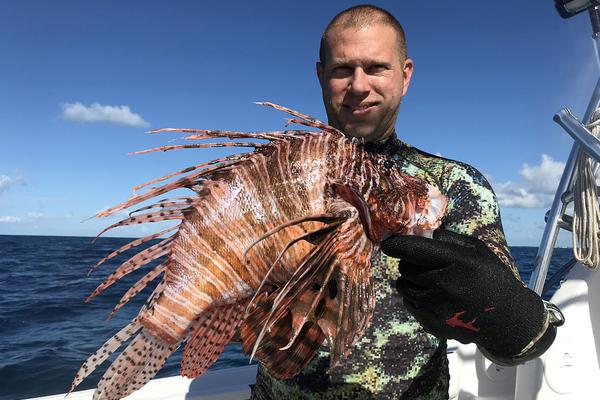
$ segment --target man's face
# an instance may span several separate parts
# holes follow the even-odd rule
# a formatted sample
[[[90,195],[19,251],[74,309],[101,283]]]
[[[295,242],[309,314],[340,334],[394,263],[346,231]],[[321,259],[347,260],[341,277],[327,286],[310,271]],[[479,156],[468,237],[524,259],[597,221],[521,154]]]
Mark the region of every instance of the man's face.
[[[374,142],[386,139],[393,133],[401,98],[405,95],[409,85],[413,67],[412,59],[402,60],[397,40],[397,35],[392,27],[376,24],[359,29],[349,28],[334,28],[328,35],[328,46],[323,64],[317,62],[317,74],[320,82],[329,123],[349,136],[363,139],[367,142]]]

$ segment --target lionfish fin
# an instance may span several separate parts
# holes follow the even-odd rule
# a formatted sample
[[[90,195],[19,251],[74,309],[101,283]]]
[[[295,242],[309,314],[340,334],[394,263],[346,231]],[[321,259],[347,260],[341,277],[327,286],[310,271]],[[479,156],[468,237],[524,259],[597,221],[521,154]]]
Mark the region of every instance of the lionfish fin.
[[[125,397],[140,388],[150,380],[162,367],[167,359],[177,348],[179,344],[169,344],[160,339],[153,336],[143,329],[131,342],[127,348],[121,353],[111,365],[100,380],[93,396],[93,400],[116,400]]]
[[[259,286],[256,290],[254,297],[249,302],[245,313],[248,314],[250,308],[252,307],[256,297],[261,291],[263,287],[268,280],[269,276],[279,261],[288,250],[292,246],[298,242],[304,240],[311,242],[315,241],[318,237],[335,228],[341,224],[341,222],[333,222],[308,232],[289,241],[278,255],[269,268]],[[251,244],[247,251],[253,246],[258,242]],[[243,255],[246,256],[246,251]]]
[[[149,185],[169,179],[175,176],[195,171],[199,169],[205,168],[212,165],[219,164],[223,164],[228,166],[233,165],[243,160],[248,157],[248,154],[237,154],[234,155],[212,160],[211,161],[189,167],[182,169],[166,175],[138,185],[133,188],[134,192]]]
[[[295,122],[299,122],[304,125],[320,129],[331,132],[335,132],[341,135],[341,132],[335,128],[315,118],[310,116],[282,106],[269,102],[255,102],[255,104],[271,107],[278,110],[285,112],[302,120],[303,121],[292,121]]]
[[[125,305],[128,301],[136,295],[142,290],[152,281],[167,269],[164,264],[160,264],[151,271],[138,280],[122,297],[109,316],[108,319],[111,319],[119,309]]]
[[[180,145],[172,145],[162,146],[154,148],[133,152],[128,155],[132,155],[145,154],[153,152],[175,150],[181,149],[198,148],[207,148],[230,147],[247,147],[260,148],[266,145],[262,143],[250,142],[216,142],[214,143],[203,143]]]
[[[338,364],[347,354],[368,327],[375,305],[375,298],[371,276],[371,257],[376,248],[374,244],[368,239],[358,217],[347,223],[345,235],[347,242],[341,242],[335,253],[332,267],[335,271],[327,283],[327,288],[322,309],[316,317],[316,321],[323,330],[330,344],[330,363],[332,367]]]
[[[277,291],[277,295],[273,300],[270,312],[265,319],[261,330],[254,345],[251,358],[255,354],[265,336],[278,321],[284,317],[289,310],[288,305],[297,298],[295,294],[301,293],[309,283],[310,279],[316,271],[314,267],[322,264],[323,260],[323,256],[330,248],[332,234],[329,234],[325,240],[319,244],[308,254],[287,283],[282,288]]]
[[[252,352],[265,363],[265,357],[270,360],[278,354],[270,346],[278,345],[277,351],[285,352],[293,351],[299,341],[309,340],[304,337],[310,331],[309,337],[314,337],[316,328],[331,343],[331,362],[334,366],[351,348],[367,327],[374,307],[374,296],[370,273],[370,260],[375,248],[366,235],[356,209],[354,215],[330,233],[323,236],[320,244],[306,257],[287,284],[266,298],[259,298],[262,304],[251,313],[245,326],[244,337],[253,344]],[[244,343],[245,350],[249,350],[250,343]],[[296,360],[301,363],[307,360]]]
[[[127,340],[137,332],[141,327],[137,318],[136,318],[107,341],[95,352],[86,360],[77,372],[72,383],[68,393],[71,393],[76,386],[77,386],[113,353]]]
[[[124,252],[156,238],[173,230],[177,228],[177,226],[175,226],[154,234],[152,234],[147,236],[133,241],[125,245],[114,251],[104,258],[95,264],[88,272],[88,276],[92,273],[101,265],[107,261]]]
[[[313,359],[324,340],[325,336],[317,324],[306,323],[301,332],[297,335],[293,345],[283,351],[282,348],[292,334],[292,316],[289,309],[273,326],[256,351],[256,356],[267,368],[270,374],[279,379],[286,379],[294,376],[302,370]],[[272,301],[275,294],[268,295],[263,292],[257,307],[249,317],[245,320],[240,329],[240,336],[245,354],[249,354],[258,337],[263,321],[267,318],[272,305]]]
[[[181,364],[181,375],[190,378],[194,378],[201,375],[215,362],[235,333],[235,330],[242,321],[244,304],[239,303],[222,306],[216,306],[203,312],[198,321],[193,325],[198,328],[192,333],[192,337],[188,340],[183,352]]]
[[[124,276],[157,259],[169,253],[170,249],[169,245],[175,236],[171,236],[157,243],[138,253],[122,264],[102,283],[90,294],[86,300],[86,302],[90,300],[118,280]]]

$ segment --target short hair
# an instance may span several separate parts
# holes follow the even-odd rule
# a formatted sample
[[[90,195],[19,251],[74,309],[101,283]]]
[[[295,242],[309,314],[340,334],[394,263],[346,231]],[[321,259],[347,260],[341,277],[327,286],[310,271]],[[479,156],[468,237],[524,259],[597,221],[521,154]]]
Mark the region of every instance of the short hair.
[[[399,51],[401,60],[405,59],[407,55],[407,49],[405,33],[399,21],[390,13],[384,9],[371,5],[358,5],[347,9],[337,14],[326,27],[323,34],[320,42],[319,57],[320,62],[324,65],[327,40],[327,36],[333,29],[338,28],[346,29],[349,28],[359,29],[377,24],[380,24],[392,27],[397,34]]]

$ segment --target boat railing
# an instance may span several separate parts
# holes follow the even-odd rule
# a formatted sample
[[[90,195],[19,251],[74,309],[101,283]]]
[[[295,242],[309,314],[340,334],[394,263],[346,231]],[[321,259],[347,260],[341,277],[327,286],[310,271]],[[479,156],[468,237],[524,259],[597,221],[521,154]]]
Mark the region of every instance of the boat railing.
[[[568,273],[577,263],[575,259],[570,260],[561,268],[546,282],[547,275],[557,238],[560,229],[572,230],[573,217],[567,214],[567,208],[573,201],[574,197],[573,190],[575,173],[578,161],[582,154],[586,154],[600,164],[600,140],[592,134],[586,126],[590,124],[596,110],[600,104],[600,77],[593,91],[582,121],[580,121],[566,108],[562,109],[554,116],[554,120],[575,140],[572,147],[550,209],[546,214],[546,224],[534,263],[534,269],[529,284],[530,288],[540,294],[548,290]],[[575,1],[556,0],[555,4],[561,16],[566,18],[587,10],[593,30],[592,38],[596,49],[596,55],[600,61],[600,12],[597,0]],[[594,172],[598,170],[598,163]]]

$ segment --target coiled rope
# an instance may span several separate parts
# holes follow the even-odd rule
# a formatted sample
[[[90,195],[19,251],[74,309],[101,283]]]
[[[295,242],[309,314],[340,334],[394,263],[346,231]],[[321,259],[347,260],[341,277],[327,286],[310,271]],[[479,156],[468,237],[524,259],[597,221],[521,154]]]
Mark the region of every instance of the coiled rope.
[[[585,152],[580,152],[577,162],[573,186],[574,200],[573,225],[572,227],[573,253],[577,261],[591,268],[596,268],[600,262],[600,244],[598,238],[600,231],[600,209],[598,203],[597,185],[596,180],[595,173],[597,162]],[[598,137],[600,130],[600,107],[592,115],[591,123],[587,127],[595,137]]]

